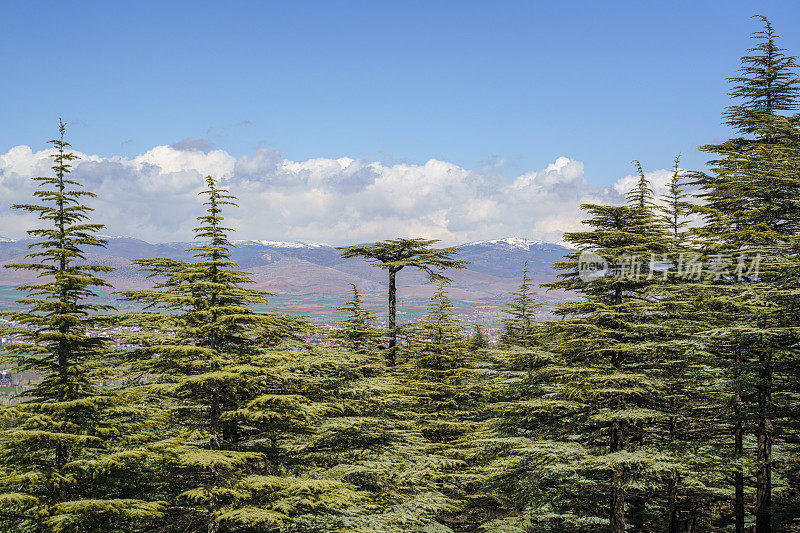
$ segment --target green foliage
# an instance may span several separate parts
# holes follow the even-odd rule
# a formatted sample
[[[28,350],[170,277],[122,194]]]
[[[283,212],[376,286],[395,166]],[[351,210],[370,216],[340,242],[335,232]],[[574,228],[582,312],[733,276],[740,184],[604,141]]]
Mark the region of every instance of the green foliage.
[[[367,353],[380,351],[383,334],[376,328],[377,318],[370,310],[363,307],[360,294],[356,285],[351,283],[353,296],[344,305],[335,309],[345,315],[343,319],[337,323],[338,329],[333,332],[331,336],[339,346],[345,349],[359,353]]]
[[[661,203],[657,207],[661,214],[661,221],[667,230],[672,245],[678,247],[687,245],[688,233],[687,227],[689,223],[688,218],[695,206],[691,201],[687,200],[689,194],[686,190],[686,174],[679,169],[680,156],[676,156],[674,160],[673,173],[667,185],[667,192],[661,198]]]
[[[489,348],[491,343],[489,339],[484,332],[483,327],[479,324],[475,324],[473,333],[470,337],[469,342],[469,349],[473,352],[477,352],[482,349]]]
[[[388,293],[389,297],[388,316],[389,342],[387,357],[389,364],[393,366],[397,361],[397,349],[398,329],[396,323],[396,276],[399,271],[408,266],[416,268],[426,273],[431,281],[450,281],[440,272],[448,268],[462,269],[466,267],[467,261],[453,259],[460,249],[452,247],[437,249],[431,247],[438,241],[418,238],[414,239],[398,238],[367,245],[340,247],[342,258],[363,257],[374,266],[388,271],[389,275]]]
[[[367,245],[340,247],[342,258],[363,257],[375,266],[393,272],[397,272],[408,266],[419,269],[426,273],[432,281],[448,279],[440,271],[449,268],[465,268],[467,261],[453,259],[459,248],[452,247],[437,249],[431,247],[438,241],[426,239],[412,239],[398,238]]]
[[[503,330],[500,340],[504,345],[531,346],[536,342],[537,328],[535,311],[542,306],[534,301],[535,293],[531,291],[531,284],[528,275],[528,266],[527,261],[523,268],[522,282],[518,290],[512,294],[513,298],[503,311],[509,317],[502,320]]]
[[[772,25],[761,16],[764,27],[732,82],[734,103],[723,115],[738,136],[702,149],[714,155],[707,173],[682,171],[677,157],[666,194],[657,200],[640,162],[635,161],[638,178],[624,205],[585,204],[585,229],[564,235],[577,249],[554,266],[562,273],[544,288],[570,291],[577,299],[556,306],[556,321],[536,322],[537,304],[525,264],[521,284],[506,306],[500,345],[493,348],[479,325],[469,339],[449,297],[445,268],[464,268],[455,248],[433,249],[434,239],[401,239],[341,248],[343,257],[362,257],[389,272],[389,347],[354,284],[351,298],[337,309],[343,316],[322,347],[303,340],[320,332],[302,317],[265,312],[268,294],[248,288],[251,278],[234,263],[222,213],[236,200],[209,176],[191,260],[148,258],[135,261],[155,287],[120,293],[142,310],[115,318],[95,300],[110,267],[88,264],[88,249],[105,244],[83,201],[94,196],[68,177],[74,156],[63,136],[53,141],[54,176],[36,178],[35,203],[13,206],[39,218],[27,261],[5,267],[35,272],[38,282],[21,286],[23,311],[5,313],[18,327],[7,330],[17,341],[3,349],[0,360],[40,378],[0,412],[0,530],[16,532],[68,531],[341,532],[513,532],[796,531],[800,512],[798,440],[800,413],[800,121],[795,113],[800,84],[794,59],[778,48]],[[396,273],[409,265],[440,281],[421,322],[398,328],[395,323]],[[590,279],[579,270],[581,254],[587,251],[607,260],[607,274]],[[686,276],[689,258],[706,267],[702,275]],[[124,324],[128,333],[106,338],[103,329]],[[757,259],[758,271],[741,262]]]
[[[796,336],[786,328],[793,306],[777,295],[786,288],[787,272],[777,264],[787,265],[785,255],[800,230],[798,152],[800,148],[796,116],[786,116],[797,108],[800,85],[795,57],[788,56],[777,46],[775,31],[767,19],[758,16],[765,28],[752,36],[758,42],[741,60],[740,75],[731,79],[734,102],[723,115],[738,136],[701,149],[714,155],[709,174],[696,173],[694,179],[704,203],[696,209],[703,217],[703,225],[695,231],[698,244],[705,256],[723,263],[735,263],[738,257],[768,265],[764,272],[737,272],[734,265],[728,273],[708,279],[706,309],[725,309],[725,315],[701,334],[706,350],[720,368],[733,409],[728,446],[735,448],[736,460],[732,466],[736,494],[733,501],[736,528],[742,530],[747,519],[745,485],[750,472],[746,465],[749,454],[744,443],[745,436],[752,431],[756,436],[754,473],[756,493],[753,505],[757,532],[762,533],[772,530],[773,500],[779,493],[773,494],[773,448],[783,454],[784,446],[776,430],[790,405],[794,386],[775,378],[775,372],[796,362],[795,348]]]
[[[635,527],[641,529],[651,519],[638,508],[649,498],[659,481],[673,465],[654,445],[655,433],[664,415],[659,400],[664,384],[651,370],[647,351],[643,348],[650,338],[648,311],[639,305],[655,281],[651,256],[667,252],[667,240],[653,210],[650,186],[640,171],[640,180],[626,206],[584,205],[592,217],[585,222],[592,230],[565,234],[565,238],[582,250],[591,251],[608,260],[610,274],[590,281],[579,277],[577,252],[568,255],[568,261],[555,265],[564,271],[560,280],[546,286],[575,291],[583,296],[582,300],[559,305],[555,313],[565,318],[548,326],[548,334],[557,340],[553,348],[571,375],[567,383],[551,383],[556,398],[580,402],[580,408],[566,419],[557,446],[576,441],[584,443],[580,454],[569,454],[559,470],[580,482],[582,495],[562,494],[557,512],[608,521],[611,532],[623,532],[630,517],[635,517]]]
[[[401,366],[400,391],[410,399],[408,415],[426,443],[424,451],[434,463],[429,474],[444,495],[448,498],[449,508],[440,514],[439,521],[457,530],[465,529],[485,514],[486,498],[494,500],[482,491],[482,476],[474,469],[480,450],[475,447],[476,431],[479,431],[478,414],[486,394],[486,387],[463,333],[463,326],[453,312],[453,305],[447,294],[449,282],[441,280],[427,307],[428,312],[422,321],[416,325],[416,333],[412,340],[409,359]]]
[[[146,446],[160,454],[149,491],[165,494],[170,504],[166,512],[176,529],[201,524],[210,529],[225,527],[281,528],[299,515],[315,516],[344,508],[360,497],[348,483],[307,479],[293,469],[301,440],[313,433],[313,425],[330,407],[309,397],[307,382],[296,369],[296,359],[305,354],[282,347],[292,335],[285,318],[257,312],[252,308],[267,305],[266,294],[244,287],[251,279],[229,258],[231,244],[222,225],[222,206],[233,205],[234,198],[208,177],[206,195],[206,215],[200,217],[195,237],[206,241],[190,249],[196,261],[186,262],[158,258],[137,260],[141,268],[160,281],[155,289],[124,292],[124,297],[170,313],[166,315],[134,315],[127,320],[150,328],[151,332],[134,335],[141,345],[131,354],[136,370],[157,379],[140,387],[144,401],[164,411],[165,424]],[[264,485],[270,478],[263,475],[279,476],[268,491]]]
[[[655,205],[653,200],[654,196],[654,192],[639,160],[633,160],[637,170],[638,178],[635,186],[626,194],[626,198],[629,204],[640,209],[652,209]]]
[[[4,531],[26,531],[33,530],[74,531],[77,527],[110,531],[144,517],[160,517],[163,510],[163,503],[127,497],[131,492],[114,475],[127,458],[115,454],[115,446],[124,447],[125,434],[129,427],[119,395],[103,384],[114,377],[114,370],[107,364],[112,354],[104,337],[94,334],[103,322],[95,313],[113,309],[94,302],[97,287],[109,286],[100,276],[112,268],[84,262],[87,248],[106,245],[94,234],[104,226],[89,221],[91,209],[81,202],[95,196],[68,177],[75,156],[64,139],[65,124],[59,123],[60,137],[51,141],[54,176],[34,178],[40,188],[33,194],[39,203],[18,205],[13,207],[37,215],[42,227],[28,231],[35,239],[25,263],[4,265],[8,268],[33,271],[41,281],[19,287],[28,295],[17,302],[28,309],[3,314],[22,326],[11,331],[18,341],[4,347],[0,360],[13,364],[17,372],[35,372],[42,380],[22,393],[18,403],[0,409],[0,418],[9,422],[0,433],[0,523]]]

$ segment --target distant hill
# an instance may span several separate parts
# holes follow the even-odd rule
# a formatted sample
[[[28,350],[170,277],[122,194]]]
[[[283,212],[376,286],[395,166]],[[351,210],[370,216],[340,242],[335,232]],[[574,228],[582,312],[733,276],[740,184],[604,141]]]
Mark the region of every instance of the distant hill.
[[[358,258],[342,259],[338,250],[323,243],[251,240],[236,242],[231,256],[246,271],[251,273],[255,288],[274,293],[271,302],[275,308],[284,311],[309,314],[318,322],[333,319],[330,307],[341,304],[350,289],[349,284],[354,282],[364,294],[367,302],[377,310],[383,310],[388,274]],[[450,294],[465,318],[490,325],[497,323],[500,318],[499,307],[519,285],[523,264],[528,261],[530,275],[536,284],[554,280],[552,264],[560,259],[570,250],[560,244],[514,238],[467,243],[461,246],[458,258],[470,261],[468,268],[447,273],[454,281]],[[130,263],[132,259],[147,257],[167,257],[187,260],[192,256],[185,250],[192,244],[184,242],[154,244],[130,237],[108,237],[108,247],[87,253],[87,260],[115,267],[115,271],[106,278],[117,290],[148,287],[151,282]],[[398,275],[400,319],[412,320],[420,313],[433,290],[426,277],[413,269],[406,269]],[[14,292],[8,289],[33,280],[31,273],[0,268],[1,305],[7,309]],[[21,261],[31,240],[0,240],[0,265]],[[552,291],[546,295],[540,289],[541,297],[548,306],[565,299],[565,295]]]

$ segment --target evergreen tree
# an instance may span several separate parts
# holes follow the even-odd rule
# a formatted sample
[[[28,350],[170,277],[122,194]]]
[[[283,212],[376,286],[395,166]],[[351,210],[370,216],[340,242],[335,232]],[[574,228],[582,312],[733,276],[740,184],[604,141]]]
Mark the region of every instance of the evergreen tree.
[[[483,328],[480,324],[476,324],[472,335],[469,340],[469,349],[473,352],[477,352],[482,349],[488,348],[490,347],[490,343],[489,339],[484,332]]]
[[[496,520],[485,526],[491,531],[594,531],[605,513],[597,504],[615,487],[604,485],[603,474],[615,466],[620,470],[625,526],[637,530],[704,530],[724,524],[718,501],[729,493],[725,473],[731,458],[720,445],[719,436],[725,427],[717,421],[728,417],[718,389],[719,369],[710,364],[695,336],[726,315],[727,308],[710,309],[701,280],[689,280],[676,266],[691,252],[685,235],[674,236],[686,226],[687,207],[679,204],[677,214],[667,201],[655,211],[651,188],[641,173],[636,193],[628,195],[629,207],[591,206],[609,216],[596,231],[567,236],[581,241],[583,250],[603,253],[613,276],[587,282],[580,277],[580,253],[572,254],[572,261],[561,264],[573,290],[600,289],[585,303],[576,304],[584,313],[568,313],[563,321],[549,324],[533,349],[492,352],[498,374],[489,424],[494,437],[486,441],[487,452],[496,457],[490,468],[490,484],[508,505],[506,518]],[[624,449],[614,453],[604,453],[599,436],[613,434],[614,418],[618,418]],[[620,357],[627,384],[609,380],[605,356]],[[687,195],[679,181],[670,192],[686,204]],[[607,402],[613,399],[625,401],[627,412]],[[625,396],[614,398],[616,387],[623,388]],[[637,272],[632,257],[637,255],[641,266]],[[622,287],[620,299],[609,289]],[[663,225],[653,219],[660,215]]]
[[[610,497],[606,511],[589,506],[578,513],[582,521],[591,516],[608,519],[612,533],[625,531],[627,521],[626,510],[629,504],[634,509],[631,513],[640,528],[646,519],[643,506],[646,499],[673,465],[653,445],[652,430],[665,415],[656,401],[662,384],[648,370],[640,345],[647,340],[646,316],[636,307],[653,281],[651,254],[661,254],[667,249],[664,234],[652,211],[652,198],[647,180],[640,180],[636,194],[630,196],[628,206],[583,205],[592,217],[585,222],[593,230],[566,234],[565,238],[583,250],[607,261],[609,275],[587,280],[581,277],[579,252],[568,254],[568,260],[554,266],[567,272],[559,275],[563,279],[545,286],[576,291],[583,300],[559,305],[555,313],[566,318],[551,325],[551,334],[556,335],[560,344],[555,348],[580,377],[572,393],[564,398],[580,399],[586,407],[584,414],[576,416],[569,431],[576,433],[590,455],[572,464],[584,485],[583,505],[607,493]]]
[[[564,438],[575,425],[576,418],[586,407],[573,393],[572,383],[580,379],[581,371],[568,365],[559,355],[549,350],[540,335],[536,346],[497,348],[488,351],[483,372],[492,378],[488,402],[483,411],[482,438],[476,445],[480,447],[484,458],[481,468],[486,488],[503,506],[482,526],[481,531],[515,532],[555,532],[582,531],[591,520],[582,523],[582,499],[591,497],[584,493],[575,468],[576,458],[586,459],[587,455],[580,444]]]
[[[209,176],[191,260],[152,258],[135,261],[156,287],[121,294],[145,309],[117,319],[111,307],[97,303],[109,267],[90,264],[90,249],[106,245],[83,200],[94,197],[69,176],[73,160],[62,122],[53,157],[53,176],[36,178],[35,202],[13,207],[38,216],[41,227],[29,232],[35,241],[24,262],[5,266],[37,275],[37,280],[21,287],[20,311],[7,312],[15,342],[0,351],[0,361],[39,377],[0,412],[0,530],[16,532],[73,531],[335,532],[525,532],[580,533],[600,531],[795,531],[800,513],[800,297],[800,122],[796,60],[779,48],[771,22],[759,16],[764,26],[743,58],[724,117],[735,137],[701,148],[712,155],[708,173],[681,171],[677,156],[666,193],[657,201],[640,161],[634,161],[638,178],[622,206],[586,204],[588,229],[564,235],[578,249],[554,266],[563,272],[545,288],[567,290],[577,297],[556,307],[557,321],[535,322],[536,302],[525,263],[521,284],[506,307],[500,346],[492,349],[479,324],[469,340],[448,296],[447,268],[464,268],[455,248],[432,248],[436,240],[401,239],[341,248],[343,258],[359,256],[389,272],[389,350],[355,284],[330,347],[313,346],[303,338],[316,330],[301,317],[264,312],[268,294],[247,288],[251,278],[234,263],[222,212],[236,200]],[[440,281],[421,322],[400,328],[396,323],[396,274],[409,265]],[[131,332],[120,334],[109,327],[122,324]]]
[[[467,347],[463,333],[463,327],[453,311],[453,304],[447,296],[448,283],[441,280],[427,307],[428,312],[422,322],[417,325],[417,333],[412,342],[413,357],[407,364],[417,378],[414,382],[421,387],[415,396],[426,412],[435,413],[437,417],[423,421],[423,435],[433,442],[448,442],[463,434],[464,428],[463,423],[454,416],[462,403],[458,399],[458,394],[463,392],[462,387],[471,371],[466,367]]]
[[[166,516],[172,530],[284,531],[292,523],[311,523],[327,519],[363,498],[351,485],[340,481],[302,477],[293,471],[298,440],[313,433],[312,420],[327,408],[305,396],[306,381],[301,373],[295,373],[297,353],[273,347],[276,332],[286,325],[284,320],[252,310],[267,303],[264,293],[243,287],[251,280],[230,258],[230,244],[223,226],[222,206],[233,205],[234,198],[206,177],[207,214],[200,217],[195,237],[207,241],[189,249],[197,258],[192,263],[159,258],[136,261],[149,275],[163,280],[156,289],[124,292],[126,298],[170,313],[154,315],[137,315],[131,320],[149,328],[139,336],[142,347],[135,352],[137,370],[156,377],[156,382],[143,388],[166,408],[167,425],[149,448],[161,454],[155,471],[156,484],[149,489],[165,495],[170,503]]]
[[[673,245],[678,247],[688,245],[688,232],[687,227],[689,223],[688,217],[693,212],[694,204],[686,199],[690,196],[686,190],[687,175],[679,169],[680,156],[676,156],[674,160],[673,173],[667,185],[667,193],[661,197],[661,204],[657,207],[661,213],[661,221],[667,231]]]
[[[448,281],[441,280],[427,307],[427,314],[417,326],[417,333],[412,342],[410,359],[403,365],[402,392],[411,398],[412,419],[417,429],[428,444],[424,451],[435,464],[430,474],[447,497],[452,507],[440,515],[440,521],[459,531],[468,531],[483,520],[484,504],[487,495],[483,493],[481,478],[473,468],[476,451],[477,412],[485,394],[485,389],[470,354],[463,332],[463,327],[453,311],[453,304],[447,295]]]
[[[526,260],[523,269],[522,282],[518,290],[512,294],[513,298],[503,311],[509,317],[502,319],[503,331],[501,335],[501,342],[506,345],[531,346],[535,343],[536,328],[535,311],[542,306],[535,302],[534,295],[530,288],[531,284],[528,275],[528,264]]]
[[[800,305],[797,294],[797,288],[800,281],[800,237],[795,236],[779,244],[761,250],[764,256],[758,276],[765,284],[758,296],[762,331],[767,347],[772,350],[769,368],[760,368],[759,378],[770,378],[767,382],[770,386],[767,406],[757,409],[757,415],[770,414],[775,428],[771,436],[775,449],[770,461],[774,474],[775,493],[773,497],[771,524],[774,529],[791,531],[797,524],[797,518],[800,514],[800,502],[796,482],[800,477],[800,466],[797,459],[800,452],[800,444],[796,436],[800,433],[800,349],[797,342],[800,332],[798,328]],[[795,176],[800,168],[800,149],[791,158]],[[772,370],[772,375],[766,375],[765,370]]]
[[[438,249],[431,248],[438,240],[399,238],[366,245],[342,247],[336,248],[342,250],[342,258],[363,257],[375,266],[387,270],[389,274],[389,283],[388,287],[389,301],[388,316],[389,344],[387,353],[389,365],[393,366],[396,362],[397,356],[396,295],[396,276],[398,272],[407,266],[414,267],[424,272],[428,275],[431,282],[437,280],[449,280],[439,271],[449,268],[465,268],[466,261],[452,259],[459,250],[453,247]]]
[[[691,245],[688,225],[693,206],[676,156],[672,176],[658,209],[666,233],[667,249],[656,259],[663,273],[658,275],[639,304],[640,313],[647,317],[648,339],[639,346],[649,361],[649,371],[661,381],[663,393],[660,403],[668,417],[654,437],[659,446],[674,462],[674,466],[666,477],[665,487],[656,494],[666,528],[670,532],[717,527],[724,527],[726,511],[716,502],[731,495],[731,484],[727,476],[728,466],[734,458],[723,441],[730,419],[729,398],[719,387],[719,378],[723,371],[717,360],[706,351],[706,344],[699,340],[703,332],[727,322],[731,308],[715,301],[713,305],[703,273],[692,270],[687,266],[701,257]]]
[[[120,531],[129,528],[141,516],[160,516],[163,503],[128,497],[124,481],[114,479],[114,471],[123,459],[115,452],[127,428],[118,418],[119,401],[113,390],[101,385],[115,376],[108,364],[111,352],[106,338],[95,333],[106,325],[98,314],[114,308],[96,302],[97,288],[110,286],[101,276],[114,269],[85,262],[87,250],[107,243],[94,234],[105,226],[90,221],[91,208],[81,202],[95,196],[67,175],[78,156],[69,150],[70,144],[64,139],[66,124],[59,122],[60,137],[49,142],[53,145],[53,176],[33,178],[40,187],[33,195],[40,202],[13,207],[37,215],[43,226],[28,233],[37,239],[31,246],[28,263],[9,264],[5,267],[34,272],[41,281],[20,286],[28,295],[17,302],[28,309],[3,314],[20,326],[11,331],[18,341],[5,347],[0,360],[13,363],[17,372],[35,372],[42,380],[22,393],[18,403],[2,408],[2,418],[11,422],[0,433],[0,526],[5,531]]]
[[[417,420],[409,416],[413,409],[413,400],[402,393],[396,372],[382,364],[381,352],[364,353],[308,347],[307,356],[293,358],[291,374],[304,377],[303,395],[321,407],[321,415],[315,417],[313,431],[300,442],[292,459],[291,471],[347,484],[367,496],[354,502],[340,513],[321,516],[314,522],[307,520],[303,523],[313,531],[339,531],[374,532],[420,531],[436,521],[440,514],[451,507],[451,502],[442,492],[433,473],[439,471],[442,459],[427,454],[428,443],[417,430]]]
[[[793,165],[786,165],[797,145],[796,118],[786,115],[796,109],[800,80],[797,75],[795,58],[787,55],[777,46],[775,30],[767,19],[759,16],[765,28],[752,36],[758,42],[743,58],[739,76],[729,79],[734,84],[730,96],[738,101],[724,112],[725,121],[739,135],[720,144],[702,147],[717,157],[710,162],[711,174],[698,174],[695,181],[705,202],[699,209],[705,223],[696,232],[707,256],[735,262],[732,257],[753,258],[760,250],[767,251],[797,234],[800,214],[796,207],[800,193],[800,183]],[[786,336],[769,333],[774,324],[768,317],[773,316],[765,307],[752,305],[751,298],[767,289],[766,281],[754,275],[746,276],[732,274],[714,279],[718,298],[736,306],[737,313],[724,330],[718,328],[713,338],[717,355],[728,359],[729,377],[738,419],[733,429],[734,445],[738,456],[743,457],[745,433],[752,416],[757,437],[756,500],[755,504],[756,532],[770,532],[772,525],[772,449],[775,439],[774,372],[775,358],[786,349]],[[733,474],[736,479],[736,532],[743,531],[745,526],[744,475],[739,470]]]
[[[633,162],[637,169],[638,179],[635,186],[626,194],[626,198],[629,204],[640,209],[652,209],[654,206],[654,192],[639,160],[634,160]]]
[[[333,332],[332,336],[339,346],[348,350],[358,353],[367,353],[379,351],[383,335],[376,328],[377,319],[371,311],[363,306],[360,294],[356,285],[351,283],[353,297],[340,307],[334,309],[345,314],[345,318],[337,323],[339,328]]]

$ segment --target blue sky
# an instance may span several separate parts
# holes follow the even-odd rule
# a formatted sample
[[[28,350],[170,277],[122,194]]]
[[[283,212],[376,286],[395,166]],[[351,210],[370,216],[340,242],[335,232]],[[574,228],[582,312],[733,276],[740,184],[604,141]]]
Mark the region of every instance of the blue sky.
[[[30,176],[48,172],[46,141],[54,136],[59,115],[70,124],[68,138],[84,157],[74,171],[98,195],[96,216],[112,234],[128,234],[154,241],[189,239],[203,175],[214,174],[243,201],[232,222],[239,238],[324,240],[333,243],[362,242],[405,235],[438,238],[451,243],[516,236],[558,241],[564,231],[580,228],[582,202],[623,202],[635,158],[641,160],[658,190],[667,180],[674,155],[681,152],[683,168],[701,169],[707,157],[696,148],[730,135],[719,119],[728,101],[726,78],[735,74],[752,32],[761,28],[753,13],[769,16],[790,53],[800,54],[800,2],[673,1],[473,2],[413,1],[279,2],[0,2],[0,198],[0,235],[19,237],[35,223],[7,209],[10,203],[31,197]]]
[[[687,167],[705,161],[695,148],[727,134],[718,117],[727,102],[725,77],[732,75],[757,23],[749,18],[757,10],[771,18],[788,49],[800,53],[800,2],[595,2],[232,2],[3,2],[0,42],[3,69],[1,151],[22,143],[40,149],[60,115],[72,123],[71,139],[81,151],[103,155],[132,155],[186,138],[203,139],[235,155],[252,152],[261,143],[290,158],[345,157],[422,162],[434,157],[471,168],[499,156],[511,173],[541,168],[558,155],[582,160],[591,181],[605,185],[631,171],[630,160],[638,157],[650,168],[667,167],[675,153],[682,152]]]

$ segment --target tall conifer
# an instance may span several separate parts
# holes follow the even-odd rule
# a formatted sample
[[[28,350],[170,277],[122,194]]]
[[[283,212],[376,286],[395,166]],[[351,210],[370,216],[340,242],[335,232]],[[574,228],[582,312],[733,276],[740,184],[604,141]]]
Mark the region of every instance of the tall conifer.
[[[656,401],[661,384],[648,370],[640,344],[647,340],[646,316],[636,306],[653,282],[651,256],[666,251],[664,234],[652,210],[652,193],[642,171],[641,180],[629,198],[630,206],[583,205],[592,217],[584,222],[591,227],[591,231],[567,233],[564,238],[585,252],[608,261],[607,275],[587,280],[579,270],[580,252],[568,254],[569,261],[554,265],[567,272],[559,275],[563,279],[545,286],[571,290],[583,296],[583,300],[559,305],[555,312],[565,318],[551,326],[567,364],[583,369],[577,397],[583,398],[588,410],[573,431],[583,434],[593,458],[583,464],[607,479],[587,477],[594,489],[609,495],[607,510],[585,510],[609,521],[612,533],[622,532],[626,529],[628,503],[640,505],[653,485],[672,466],[652,448],[652,423],[665,417]],[[604,440],[589,437],[582,432],[602,432]],[[637,520],[643,520],[641,511],[634,514]]]
[[[797,75],[795,58],[787,55],[778,46],[774,29],[766,18],[759,16],[765,29],[752,34],[757,43],[741,60],[740,76],[729,79],[734,86],[730,94],[737,102],[724,112],[725,122],[739,135],[720,144],[704,146],[702,149],[715,155],[710,174],[699,174],[696,180],[706,204],[699,208],[705,223],[696,232],[703,243],[707,256],[741,256],[751,261],[758,253],[798,233],[800,218],[796,206],[800,197],[800,180],[786,166],[787,151],[796,146],[795,119],[786,115],[797,108],[800,80]],[[772,520],[772,449],[775,438],[774,382],[773,377],[774,358],[783,343],[769,331],[774,324],[763,307],[750,305],[751,294],[761,292],[764,281],[752,273],[748,276],[736,275],[725,276],[715,279],[719,296],[738,306],[737,318],[727,327],[729,365],[739,419],[733,430],[734,445],[738,455],[742,456],[746,417],[752,412],[757,437],[755,518],[757,533],[770,532]],[[741,532],[745,528],[743,474],[736,472],[736,531]]]
[[[449,512],[441,513],[440,521],[458,530],[468,530],[483,519],[473,515],[483,513],[483,507],[474,504],[475,500],[484,500],[480,478],[472,468],[475,455],[477,420],[476,411],[480,408],[485,389],[463,333],[463,326],[455,315],[452,302],[447,295],[449,283],[443,280],[438,285],[427,307],[427,314],[417,326],[417,332],[413,339],[409,360],[403,365],[402,390],[411,400],[412,416],[420,433],[428,444],[425,451],[438,465],[431,472],[441,490],[450,500],[452,507]]]
[[[528,265],[526,261],[523,268],[522,281],[518,290],[512,293],[512,299],[503,311],[508,316],[502,320],[503,326],[503,331],[501,335],[501,340],[504,344],[522,346],[533,346],[537,329],[535,311],[542,306],[535,301],[535,293],[531,291],[531,281],[528,275]]]
[[[166,407],[167,425],[151,448],[160,450],[161,479],[153,489],[166,495],[170,503],[167,513],[174,530],[199,528],[211,531],[233,530],[279,530],[294,521],[313,523],[320,515],[325,521],[362,498],[347,482],[292,476],[297,440],[312,433],[312,420],[326,408],[303,393],[306,386],[302,372],[295,374],[297,353],[273,348],[277,331],[286,325],[281,319],[252,309],[267,304],[265,293],[244,287],[251,279],[230,258],[230,242],[223,224],[222,207],[233,204],[234,197],[207,177],[206,214],[200,217],[194,236],[202,241],[188,250],[195,253],[195,261],[185,262],[160,258],[136,260],[149,275],[161,280],[156,289],[124,292],[125,297],[170,314],[134,315],[133,320],[153,333],[139,336],[143,346],[134,352],[136,368],[157,378],[144,389]]]
[[[450,280],[440,272],[448,268],[465,268],[466,261],[453,259],[460,249],[452,247],[438,249],[432,248],[437,240],[415,238],[415,239],[398,238],[366,245],[339,247],[343,258],[363,257],[375,266],[388,271],[388,316],[389,344],[387,352],[387,360],[391,367],[397,362],[397,350],[398,328],[396,322],[396,276],[404,267],[413,267],[425,273],[431,281]]]
[[[11,264],[5,267],[34,272],[40,281],[19,287],[28,295],[17,302],[28,309],[3,314],[20,326],[10,331],[18,341],[5,347],[0,360],[13,363],[17,372],[34,372],[41,380],[21,395],[18,402],[1,410],[2,417],[11,423],[0,434],[0,523],[4,531],[61,531],[98,530],[113,531],[128,528],[141,516],[160,516],[162,503],[130,497],[125,480],[115,480],[112,474],[122,459],[114,453],[127,428],[117,419],[118,400],[113,390],[101,384],[114,378],[109,363],[110,347],[100,331],[106,325],[99,314],[114,308],[97,302],[97,288],[110,286],[101,276],[113,268],[85,262],[87,250],[107,244],[94,234],[105,226],[90,221],[91,208],[81,202],[95,196],[68,175],[78,156],[69,150],[70,144],[64,139],[66,125],[59,122],[60,136],[53,141],[53,176],[33,178],[39,187],[33,195],[40,202],[13,207],[36,215],[43,227],[28,231],[35,240],[25,263]]]
[[[377,352],[381,349],[380,343],[383,336],[380,331],[376,329],[377,318],[371,311],[363,306],[360,292],[355,284],[351,284],[352,298],[341,306],[334,309],[346,314],[337,324],[339,328],[332,333],[333,339],[343,348],[359,353]]]

